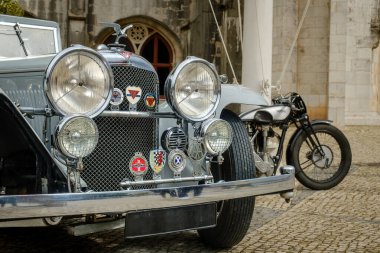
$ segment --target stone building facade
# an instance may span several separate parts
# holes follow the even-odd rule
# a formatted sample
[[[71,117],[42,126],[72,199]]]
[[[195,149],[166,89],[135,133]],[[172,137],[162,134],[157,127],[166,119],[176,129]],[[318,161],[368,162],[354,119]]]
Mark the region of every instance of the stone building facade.
[[[293,52],[289,66],[282,84],[283,92],[295,90],[304,95],[313,117],[331,119],[340,125],[380,124],[380,77],[380,64],[379,33],[380,29],[379,16],[379,0],[311,0],[309,8],[297,42],[297,49]],[[276,80],[279,76],[304,9],[308,0],[274,0],[273,39],[273,79]]]
[[[289,64],[281,81],[281,93],[296,91],[304,96],[312,118],[321,118],[334,120],[338,125],[367,124],[380,124],[380,56],[379,41],[380,21],[379,14],[380,0],[310,0],[310,5],[297,41],[295,50],[291,55]],[[150,60],[159,72],[161,80],[165,77],[172,67],[186,56],[191,55],[202,57],[216,64],[220,73],[227,73],[232,82],[232,77],[208,0],[106,0],[102,1],[88,0],[69,0],[65,1],[45,0],[19,0],[28,16],[57,21],[60,25],[64,47],[78,42],[95,48],[97,44],[112,42],[112,29],[104,27],[100,22],[116,22],[123,26],[130,24],[135,24],[128,32],[129,39],[125,42],[129,49],[144,56]],[[280,76],[304,9],[309,0],[264,0],[273,2],[273,19],[267,24],[273,28],[271,55],[262,54],[268,59],[272,56],[271,71],[271,81],[274,85]],[[242,51],[238,10],[238,0],[211,0],[239,82],[242,75]],[[258,90],[257,84],[248,82],[244,84]],[[244,1],[241,0],[241,10],[244,16]],[[255,27],[256,23],[244,25]],[[264,1],[262,0],[244,0],[246,1]],[[277,95],[273,89],[272,95]]]

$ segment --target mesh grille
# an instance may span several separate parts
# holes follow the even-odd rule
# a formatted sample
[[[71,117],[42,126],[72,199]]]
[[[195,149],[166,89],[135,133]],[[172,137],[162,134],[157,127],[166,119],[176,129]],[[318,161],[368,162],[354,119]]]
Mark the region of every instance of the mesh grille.
[[[129,162],[136,152],[141,152],[149,161],[149,153],[153,148],[157,147],[158,121],[152,118],[126,118],[104,117],[98,117],[94,119],[97,124],[99,131],[99,141],[98,145],[92,154],[84,159],[84,165],[86,169],[82,175],[90,190],[98,191],[111,191],[120,190],[119,184],[123,179],[127,178],[132,181],[134,177],[129,170]],[[148,93],[158,94],[157,85],[158,81],[155,73],[141,69],[125,65],[116,65],[112,67],[115,83],[115,88],[119,88],[125,95],[125,90],[127,86],[139,86],[142,90],[142,95],[137,107],[137,111],[147,111],[143,97]],[[129,105],[126,99],[119,107],[121,111],[129,110]],[[153,172],[150,169],[143,179],[152,179]],[[106,110],[110,110],[109,106]]]

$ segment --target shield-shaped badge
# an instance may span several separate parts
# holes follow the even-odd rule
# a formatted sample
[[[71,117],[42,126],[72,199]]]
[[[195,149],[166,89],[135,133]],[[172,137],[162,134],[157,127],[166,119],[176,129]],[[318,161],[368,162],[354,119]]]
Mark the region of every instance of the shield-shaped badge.
[[[126,97],[129,102],[129,106],[130,110],[134,110],[135,111],[137,107],[136,105],[141,98],[142,92],[142,91],[141,87],[133,86],[128,86],[126,89]]]
[[[145,96],[145,104],[147,108],[147,109],[152,110],[154,110],[156,105],[156,99],[154,94],[152,93],[147,93]]]
[[[157,174],[164,168],[166,161],[166,153],[165,151],[160,149],[155,149],[157,150],[151,150],[150,153],[150,160],[149,158],[150,165],[153,171]]]

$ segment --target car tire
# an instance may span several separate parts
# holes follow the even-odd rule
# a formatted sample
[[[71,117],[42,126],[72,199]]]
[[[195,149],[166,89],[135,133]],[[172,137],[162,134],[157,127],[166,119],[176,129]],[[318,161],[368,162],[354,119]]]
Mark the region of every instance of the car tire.
[[[217,225],[212,228],[197,230],[201,240],[206,244],[218,248],[229,248],[239,243],[245,236],[250,225],[254,210],[255,196],[236,199],[226,200],[218,203]],[[228,150],[223,154],[224,160],[219,171],[217,163],[212,163],[211,169],[213,173],[215,182],[220,180],[231,181],[247,179],[255,177],[255,169],[252,148],[247,132],[244,125],[236,114],[228,110],[223,110],[220,117],[230,123],[233,133],[233,138],[232,143]]]

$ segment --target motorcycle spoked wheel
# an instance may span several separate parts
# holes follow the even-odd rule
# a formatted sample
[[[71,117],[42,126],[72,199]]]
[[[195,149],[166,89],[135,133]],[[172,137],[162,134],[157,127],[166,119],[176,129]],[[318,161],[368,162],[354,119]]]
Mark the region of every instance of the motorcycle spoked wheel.
[[[240,242],[246,234],[251,222],[254,209],[255,197],[247,197],[243,198],[221,201],[218,205],[217,223],[216,227],[198,230],[198,233],[201,239],[205,244],[218,248],[229,248]],[[252,149],[247,132],[244,125],[236,114],[228,110],[223,110],[221,114],[221,118],[229,122],[233,131],[233,138],[232,143],[228,150],[223,155],[224,161],[221,167],[221,176],[218,172],[218,164],[212,163],[211,167],[215,182],[220,180],[229,181],[247,179],[255,177],[255,169]]]
[[[331,125],[314,125],[313,128],[321,145],[320,147],[325,154],[325,156],[321,156],[317,146],[312,147],[304,132],[300,136],[295,142],[291,157],[292,163],[296,170],[296,177],[299,182],[310,189],[317,190],[327,190],[339,184],[345,177],[349,171],[351,164],[352,156],[350,146],[348,141],[344,134],[337,128]]]

